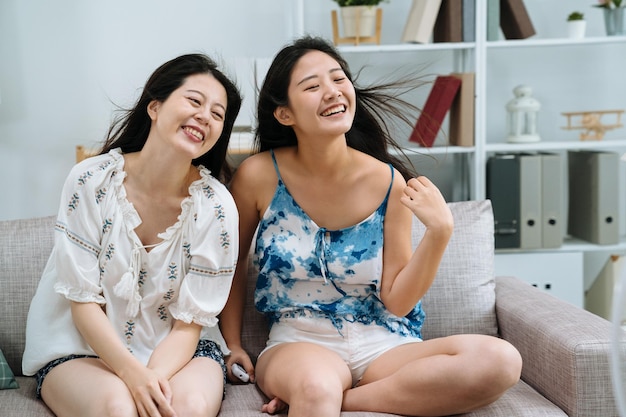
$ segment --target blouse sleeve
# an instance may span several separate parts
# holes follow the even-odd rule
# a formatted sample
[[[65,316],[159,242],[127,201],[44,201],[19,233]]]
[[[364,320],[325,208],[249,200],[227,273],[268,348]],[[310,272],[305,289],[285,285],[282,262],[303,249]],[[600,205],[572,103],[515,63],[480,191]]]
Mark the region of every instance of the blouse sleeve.
[[[238,250],[238,214],[234,201],[226,188],[216,180],[203,188],[194,218],[190,220],[191,236],[189,248],[190,266],[181,284],[179,296],[169,307],[172,317],[187,323],[194,322],[202,326],[212,327],[218,323],[217,317],[226,303],[230,290],[237,260]]]
[[[95,302],[101,304],[105,304],[100,283],[100,275],[98,257],[101,249],[100,244],[102,236],[102,212],[101,207],[103,196],[98,194],[107,188],[102,186],[102,180],[105,164],[95,165],[95,159],[102,160],[103,156],[84,161],[73,168],[65,181],[62,192],[60,206],[55,227],[56,234],[55,239],[57,279],[54,287],[56,292],[61,294],[70,300],[80,302]]]

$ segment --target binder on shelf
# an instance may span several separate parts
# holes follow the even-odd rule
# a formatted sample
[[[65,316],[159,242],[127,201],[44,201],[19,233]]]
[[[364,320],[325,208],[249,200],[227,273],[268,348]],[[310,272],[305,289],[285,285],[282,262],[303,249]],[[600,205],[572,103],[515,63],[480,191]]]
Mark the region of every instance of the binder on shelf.
[[[536,33],[529,15],[524,4],[523,0],[500,0],[500,25],[503,33],[506,39],[525,39],[532,36]]]
[[[442,0],[433,30],[433,42],[463,42],[463,3],[459,0]]]
[[[572,236],[594,243],[602,245],[617,244],[619,240],[618,213],[619,205],[618,197],[619,193],[618,179],[619,173],[619,156],[616,152],[580,150],[568,152],[569,192],[569,208],[568,233]]]
[[[475,37],[476,29],[475,24],[476,0],[462,0],[462,40],[465,42],[475,42]]]
[[[542,160],[540,154],[523,153],[519,155],[520,161],[519,166],[520,218],[520,248],[527,249],[536,249],[542,247],[542,169]]]
[[[402,38],[403,42],[422,43],[429,43],[432,36],[434,27],[441,4],[442,0],[413,0],[404,29]]]
[[[500,0],[487,0],[487,41],[495,41],[499,40],[500,36]]]
[[[420,144],[422,147],[432,147],[444,119],[449,110],[461,84],[461,79],[450,75],[445,76],[437,76],[422,111],[410,136],[408,141]]]
[[[475,73],[453,73],[449,75],[461,79],[461,84],[458,92],[451,105],[449,119],[449,141],[450,145],[468,147],[474,146],[475,90],[475,85],[474,81],[475,77]]]
[[[541,152],[541,175],[542,179],[541,192],[541,196],[542,208],[541,212],[542,224],[542,248],[557,248],[562,246],[564,234],[564,212],[563,208],[564,190],[565,181],[562,154],[554,153]]]
[[[514,154],[496,154],[487,159],[487,179],[486,184],[487,198],[491,200],[494,216],[494,228],[495,248],[520,248],[520,200],[519,183],[520,179],[519,158]]]

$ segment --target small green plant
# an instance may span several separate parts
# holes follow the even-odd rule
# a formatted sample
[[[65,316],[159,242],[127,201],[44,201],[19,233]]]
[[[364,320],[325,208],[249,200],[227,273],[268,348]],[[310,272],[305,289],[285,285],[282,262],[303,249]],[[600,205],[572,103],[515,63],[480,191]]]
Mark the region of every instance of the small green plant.
[[[354,6],[375,6],[380,4],[381,3],[385,3],[389,1],[390,0],[332,0],[337,3],[339,7]]]
[[[583,13],[575,11],[568,15],[567,21],[573,21],[584,20],[584,16]]]
[[[594,7],[607,8],[616,8],[623,7],[623,0],[598,0],[598,4],[594,5]]]

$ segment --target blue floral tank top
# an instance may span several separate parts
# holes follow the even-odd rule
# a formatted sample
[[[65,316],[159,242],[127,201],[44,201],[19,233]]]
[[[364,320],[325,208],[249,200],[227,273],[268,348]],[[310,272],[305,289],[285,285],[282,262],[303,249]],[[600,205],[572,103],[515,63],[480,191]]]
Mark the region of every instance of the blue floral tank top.
[[[411,312],[403,317],[398,317],[387,310],[380,298],[383,252],[383,226],[391,185],[381,205],[367,218],[355,225],[339,230],[329,230],[316,224],[295,201],[283,183],[274,154],[272,156],[278,179],[278,184],[271,203],[261,219],[257,233],[254,261],[259,270],[255,294],[256,308],[267,316],[272,325],[284,318],[306,316],[330,319],[340,333],[344,322],[358,322],[385,327],[391,332],[407,336],[421,337],[421,328],[425,317],[420,301]],[[393,182],[394,171],[390,164],[391,173]]]

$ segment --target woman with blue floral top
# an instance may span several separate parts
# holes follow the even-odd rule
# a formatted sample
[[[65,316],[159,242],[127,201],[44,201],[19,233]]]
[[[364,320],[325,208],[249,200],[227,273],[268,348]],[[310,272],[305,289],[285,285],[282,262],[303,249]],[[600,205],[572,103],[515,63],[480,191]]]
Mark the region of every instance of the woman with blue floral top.
[[[330,44],[321,38],[303,37],[281,50],[272,61],[259,95],[257,141],[260,152],[243,161],[230,186],[240,214],[240,257],[230,298],[220,325],[231,352],[228,361],[241,363],[270,400],[261,410],[275,414],[288,404],[288,416],[338,417],[341,411],[361,410],[416,416],[448,415],[466,412],[494,401],[519,380],[522,360],[516,349],[505,341],[486,335],[457,335],[422,342],[421,331],[424,318],[420,300],[433,281],[453,230],[453,216],[437,187],[423,175],[412,179],[409,170],[387,150],[393,143],[380,118],[388,113],[403,118],[396,110],[402,101],[378,88],[355,88],[347,64]],[[240,332],[246,280],[248,251],[256,231],[255,260],[259,269],[255,295],[256,308],[267,315],[271,326],[269,339],[254,368],[241,343]],[[414,252],[411,246],[411,226],[414,215],[426,226],[426,232]]]
[[[56,226],[55,245],[29,310],[23,372],[38,377],[38,395],[57,416],[139,416],[143,417],[216,416],[220,408],[226,378],[223,355],[228,352],[216,322],[228,296],[238,253],[238,214],[232,197],[222,182],[231,173],[225,160],[230,134],[241,104],[239,90],[206,55],[190,53],[166,62],[150,76],[136,105],[114,122],[100,154],[82,161],[72,169],[64,185]]]

